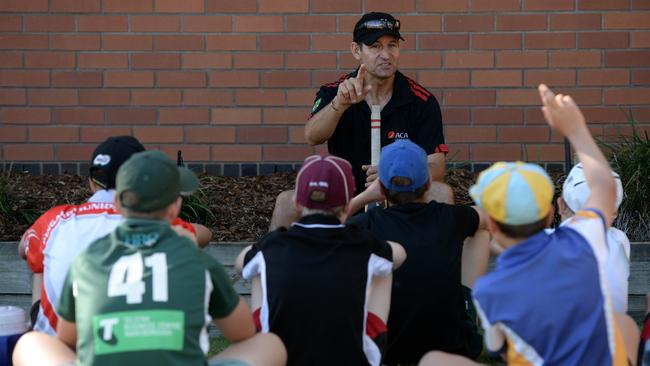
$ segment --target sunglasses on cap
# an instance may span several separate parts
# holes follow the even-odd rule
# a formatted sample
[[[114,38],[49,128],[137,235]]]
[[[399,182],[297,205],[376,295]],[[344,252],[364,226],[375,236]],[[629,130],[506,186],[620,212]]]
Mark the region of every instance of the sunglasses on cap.
[[[369,20],[362,23],[358,25],[355,29],[355,31],[368,30],[381,30],[400,31],[400,20],[395,20],[393,21],[385,19],[377,19],[375,20]]]

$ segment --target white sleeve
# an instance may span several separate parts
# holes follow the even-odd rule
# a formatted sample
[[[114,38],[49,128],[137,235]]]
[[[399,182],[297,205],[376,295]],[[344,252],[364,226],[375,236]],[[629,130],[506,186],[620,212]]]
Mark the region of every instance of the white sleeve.
[[[614,227],[610,227],[608,231],[608,241],[612,240],[621,247],[619,249],[623,251],[629,263],[631,250],[629,238],[627,236],[624,232]]]
[[[613,307],[615,312],[626,312],[628,309],[628,295],[630,268],[629,260],[630,246],[629,240],[623,232],[615,228],[610,228],[607,233],[607,239],[609,247],[609,256],[605,270],[607,274],[608,284],[610,288]]]
[[[249,280],[255,277],[260,275],[265,269],[265,261],[263,255],[260,250],[249,262],[245,264],[242,270],[242,278]]]
[[[375,254],[371,254],[368,264],[368,272],[375,276],[379,276],[384,277],[392,274],[393,270],[393,265],[392,261],[382,257]]]
[[[562,226],[568,227],[576,231],[584,237],[591,247],[598,262],[602,265],[606,264],[608,252],[606,233],[607,228],[602,215],[599,211],[591,209],[577,211],[574,216],[564,222]]]

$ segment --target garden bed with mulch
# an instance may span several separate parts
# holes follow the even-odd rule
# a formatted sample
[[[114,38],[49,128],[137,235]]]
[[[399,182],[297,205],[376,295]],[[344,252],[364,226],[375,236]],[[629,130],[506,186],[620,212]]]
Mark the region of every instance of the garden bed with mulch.
[[[202,223],[212,230],[215,241],[252,241],[258,239],[267,231],[276,196],[282,191],[293,187],[296,173],[277,173],[272,175],[237,178],[205,175],[201,176],[201,193],[187,202],[184,212],[190,220]],[[61,204],[77,204],[85,201],[90,195],[86,177],[71,175],[47,176],[49,175],[36,176],[26,173],[4,172],[0,181],[0,241],[16,241],[34,220],[48,208]],[[475,182],[475,173],[460,169],[448,170],[446,181],[454,190],[457,203],[472,203],[467,193],[468,187]],[[564,178],[561,171],[552,174],[556,182]]]

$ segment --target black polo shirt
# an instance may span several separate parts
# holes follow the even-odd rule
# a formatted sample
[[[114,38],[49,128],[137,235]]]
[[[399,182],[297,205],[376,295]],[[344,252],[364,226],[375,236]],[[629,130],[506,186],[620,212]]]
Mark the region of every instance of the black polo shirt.
[[[448,153],[444,140],[440,106],[434,95],[411,79],[397,71],[395,75],[392,97],[381,112],[381,142],[382,148],[398,139],[409,139],[423,148],[428,155],[439,152]],[[360,166],[370,164],[370,108],[367,103],[362,102],[352,105],[343,113],[335,130],[328,142],[328,153],[344,158],[352,164],[356,185],[356,193],[362,192],[365,188],[366,175]],[[323,85],[318,92],[312,111],[312,115],[316,113],[329,104],[336,95],[339,84],[348,78],[356,76],[357,70],[350,74],[345,75],[335,82]]]
[[[335,216],[311,215],[303,218],[288,230],[282,228],[270,233],[255,244],[245,256],[243,272],[243,277],[249,279],[260,275],[263,292],[262,306],[260,310],[260,321],[263,332],[272,331],[281,338],[288,350],[288,365],[378,365],[381,358],[378,347],[365,333],[367,290],[372,276],[386,276],[392,273],[392,249],[388,243],[375,237],[371,232],[352,225],[342,225]]]
[[[461,263],[463,240],[476,232],[479,222],[479,215],[471,206],[451,205],[432,201],[428,203],[412,203],[381,209],[373,209],[349,219],[351,224],[367,228],[381,239],[395,241],[402,244],[407,254],[407,260],[394,272],[390,314],[388,321],[388,344],[385,362],[389,364],[415,364],[429,350],[440,350],[462,354],[465,337],[464,310],[461,282]]]

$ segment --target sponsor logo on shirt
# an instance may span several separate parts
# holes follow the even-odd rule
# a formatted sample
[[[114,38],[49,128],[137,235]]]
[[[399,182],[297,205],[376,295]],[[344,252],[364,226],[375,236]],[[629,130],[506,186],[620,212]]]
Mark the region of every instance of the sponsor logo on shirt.
[[[109,318],[105,319],[102,319],[99,323],[100,326],[97,332],[97,336],[103,341],[109,345],[115,346],[118,342],[118,341],[114,334],[113,330],[113,326],[119,323],[119,318]]]
[[[388,138],[391,139],[409,139],[409,136],[407,132],[403,132],[389,131],[388,134]]]
[[[137,246],[151,246],[155,244],[159,240],[160,236],[158,233],[136,233],[132,234],[127,234],[122,240],[132,245]]]
[[[176,310],[153,310],[116,312],[92,316],[94,347],[95,354],[99,355],[137,351],[155,351],[166,350],[179,351],[183,349],[185,326],[184,312]]]

